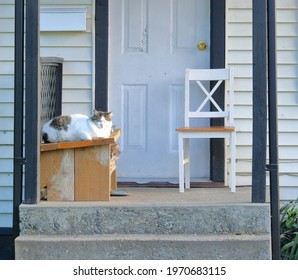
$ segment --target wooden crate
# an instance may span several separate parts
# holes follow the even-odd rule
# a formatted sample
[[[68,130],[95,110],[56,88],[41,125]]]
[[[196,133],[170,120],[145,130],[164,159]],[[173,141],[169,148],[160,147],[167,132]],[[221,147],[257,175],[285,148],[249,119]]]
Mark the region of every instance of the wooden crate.
[[[116,159],[111,156],[111,146],[115,144],[122,132],[119,129],[108,138],[98,138],[90,141],[68,142],[64,142],[45,144],[41,144],[41,149],[40,166],[41,164],[40,185],[41,188],[47,187],[47,200],[52,201],[109,201],[110,197],[110,192],[117,189],[116,170]]]

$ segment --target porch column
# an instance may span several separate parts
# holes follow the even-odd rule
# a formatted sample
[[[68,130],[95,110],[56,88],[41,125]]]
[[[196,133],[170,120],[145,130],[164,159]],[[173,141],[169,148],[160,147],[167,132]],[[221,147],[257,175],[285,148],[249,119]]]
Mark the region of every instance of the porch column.
[[[26,160],[25,171],[25,196],[24,203],[31,204],[37,203],[39,196],[39,169],[40,147],[40,120],[39,116],[40,98],[39,91],[40,93],[40,54],[39,50],[40,42],[39,28],[40,8],[40,0],[32,0],[30,1],[26,1],[26,97],[25,120],[25,156]]]
[[[108,111],[108,36],[109,14],[109,0],[96,0],[95,21],[96,28],[95,43],[95,60],[97,61],[95,70],[96,74],[95,85],[95,107],[97,110]]]
[[[252,167],[252,202],[257,203],[264,203],[266,199],[266,147],[267,125],[267,83],[266,76],[267,70],[266,63],[267,53],[266,49],[267,27],[267,9],[267,0],[253,0],[253,144]]]
[[[19,207],[22,202],[23,169],[24,160],[23,155],[23,124],[24,102],[24,0],[20,0],[15,2],[15,39],[14,62],[14,158],[13,181],[13,237],[16,238],[19,234]]]

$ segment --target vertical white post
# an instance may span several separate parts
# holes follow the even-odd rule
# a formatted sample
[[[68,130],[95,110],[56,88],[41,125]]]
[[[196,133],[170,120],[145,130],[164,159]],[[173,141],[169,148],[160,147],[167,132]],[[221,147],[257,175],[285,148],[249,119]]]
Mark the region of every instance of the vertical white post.
[[[184,143],[183,138],[181,134],[182,133],[178,133],[178,137],[179,155],[179,192],[183,193],[184,191]]]

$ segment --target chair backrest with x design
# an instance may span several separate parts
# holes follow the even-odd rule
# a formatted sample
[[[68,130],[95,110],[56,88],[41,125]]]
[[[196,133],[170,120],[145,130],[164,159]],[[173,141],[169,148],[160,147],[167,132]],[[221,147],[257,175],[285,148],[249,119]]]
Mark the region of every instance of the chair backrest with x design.
[[[227,121],[226,125],[230,126],[234,126],[234,86],[233,82],[234,80],[234,76],[233,69],[225,68],[227,69],[186,69],[185,78],[185,127],[190,127],[190,118],[225,118]],[[191,89],[190,84],[193,80],[205,95],[205,98],[195,111],[190,109],[191,101],[190,100]],[[223,82],[226,86],[226,89],[229,93],[229,104],[228,108],[221,108],[213,97],[213,95]],[[201,83],[207,81],[212,81],[216,82],[213,88],[209,91],[203,83]],[[211,102],[214,106],[214,110],[203,111],[203,108],[210,105]],[[229,81],[229,83],[225,83],[225,81]]]

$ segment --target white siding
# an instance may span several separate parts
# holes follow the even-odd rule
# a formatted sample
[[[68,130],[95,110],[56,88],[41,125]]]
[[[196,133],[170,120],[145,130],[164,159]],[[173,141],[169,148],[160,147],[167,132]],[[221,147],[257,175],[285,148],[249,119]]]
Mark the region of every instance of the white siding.
[[[93,43],[94,29],[93,10],[95,1],[89,0],[41,0],[41,7],[58,8],[87,8],[87,31],[57,32],[41,32],[40,42],[41,46],[40,56],[56,56],[64,58],[63,71],[63,95],[62,93],[63,102],[62,113],[64,114],[77,113],[90,114],[93,106],[94,76],[94,65],[93,67],[94,56]]]
[[[13,191],[12,187],[13,183],[13,122],[13,94],[14,80],[13,76],[14,70],[14,51],[13,47],[14,43],[14,0],[2,0],[0,3],[0,227],[12,227],[12,195]]]
[[[298,84],[298,0],[277,0],[277,51],[278,99],[279,152],[281,199],[294,199],[298,197]],[[227,2],[227,66],[235,68],[236,78],[235,82],[236,86],[235,102],[237,134],[237,185],[251,185],[251,173],[252,163],[251,159],[252,151],[252,1],[242,1],[228,0]]]
[[[78,113],[90,114],[93,106],[94,73],[93,60],[94,62],[93,38],[94,32],[93,10],[95,1],[89,0],[41,0],[41,7],[68,8],[87,8],[87,31],[83,32],[41,32],[41,56],[56,56],[64,58],[63,95],[63,105],[62,109],[64,114],[80,112]],[[0,227],[12,227],[13,189],[13,140],[14,90],[14,4],[15,0],[1,0],[0,5]]]

